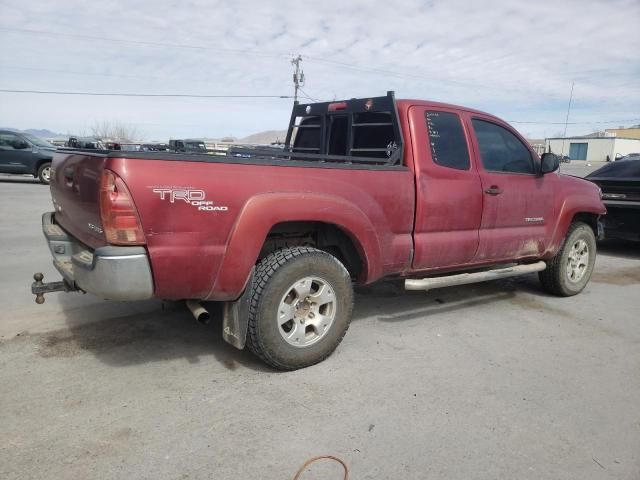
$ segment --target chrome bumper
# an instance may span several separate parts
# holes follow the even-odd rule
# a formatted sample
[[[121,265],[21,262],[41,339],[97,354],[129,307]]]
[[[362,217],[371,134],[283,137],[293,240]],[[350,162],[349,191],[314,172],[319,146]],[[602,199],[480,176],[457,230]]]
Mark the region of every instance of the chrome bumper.
[[[54,220],[54,214],[50,212],[42,215],[42,224],[43,232],[53,256],[53,263],[68,285],[103,298],[115,300],[143,300],[153,297],[153,279],[146,249],[141,246],[110,246],[100,247],[92,251],[64,231]]]

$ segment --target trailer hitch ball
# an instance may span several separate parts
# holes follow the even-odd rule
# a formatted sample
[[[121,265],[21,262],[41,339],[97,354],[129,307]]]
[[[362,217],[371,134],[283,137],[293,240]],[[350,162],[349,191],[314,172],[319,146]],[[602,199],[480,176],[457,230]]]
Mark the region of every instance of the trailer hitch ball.
[[[38,272],[33,275],[34,281],[35,279],[35,284],[33,284],[37,287],[41,287],[43,286],[43,282],[42,281],[44,277],[43,273]],[[36,294],[36,298],[35,300],[37,304],[43,304],[45,301],[44,294],[42,293],[38,293]]]

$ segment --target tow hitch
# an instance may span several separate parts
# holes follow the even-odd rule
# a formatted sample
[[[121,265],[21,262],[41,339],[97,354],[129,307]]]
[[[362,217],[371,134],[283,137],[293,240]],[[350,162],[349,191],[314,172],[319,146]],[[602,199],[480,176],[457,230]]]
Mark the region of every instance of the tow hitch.
[[[43,304],[45,301],[44,294],[63,291],[65,292],[78,291],[78,289],[70,284],[65,280],[55,282],[43,283],[44,274],[40,273],[35,273],[33,276],[34,282],[31,287],[31,291],[36,296],[35,300],[37,304]]]

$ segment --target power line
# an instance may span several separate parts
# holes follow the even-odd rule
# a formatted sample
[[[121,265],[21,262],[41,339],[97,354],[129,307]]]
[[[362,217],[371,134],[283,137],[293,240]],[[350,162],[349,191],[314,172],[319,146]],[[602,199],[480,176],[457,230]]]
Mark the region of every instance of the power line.
[[[88,40],[94,40],[121,43],[167,48],[165,47],[199,50],[206,50],[238,55],[250,55],[268,58],[279,58],[288,57],[290,54],[260,52],[249,49],[232,49],[190,44],[182,44],[163,42],[156,42],[139,40],[121,39],[110,37],[106,37],[71,33],[55,32],[40,30],[15,28],[2,26],[0,30],[10,31],[14,32],[27,34],[60,37],[76,38]]]
[[[149,76],[127,75],[97,72],[84,72],[72,70],[42,68],[36,67],[21,67],[4,65],[0,64],[0,69],[44,72],[77,75],[89,76],[114,77],[144,79],[154,79],[157,77]]]
[[[268,99],[270,98],[281,99],[292,99],[293,97],[289,95],[215,95],[193,94],[175,94],[171,93],[161,94],[129,93],[103,92],[86,92],[64,91],[26,90],[8,89],[0,89],[0,93],[36,94],[78,96],[97,96],[120,97],[140,97],[163,98],[244,98]],[[618,123],[622,124],[640,121],[640,118],[633,118],[629,119],[606,120],[596,121],[568,122],[569,125],[609,124]],[[530,121],[508,120],[509,123],[520,124],[555,125],[564,125],[566,122]],[[310,96],[304,90],[298,89],[303,93],[304,97],[314,102],[318,102],[319,100]]]
[[[125,39],[70,33],[55,32],[40,30],[5,27],[0,27],[1,30],[34,35],[40,35],[75,38],[113,42],[166,48],[168,47],[221,52],[227,54],[244,56],[248,55],[267,58],[289,58],[291,53],[276,53],[260,52],[248,49],[232,49],[190,44],[179,44]],[[431,82],[435,81],[449,85],[455,85],[468,88],[482,88],[495,91],[495,90],[531,93],[527,89],[508,87],[499,87],[473,82],[464,82],[442,77],[438,78],[432,74],[416,74],[406,73],[374,67],[364,67],[349,63],[317,56],[304,55],[309,59],[322,63],[329,64],[356,71],[372,73],[391,77],[421,80]]]
[[[559,122],[537,121],[528,121],[508,120],[509,123],[526,124],[552,125],[574,125],[597,124],[625,123],[640,121],[640,118],[634,118],[630,119],[615,120],[593,121],[571,122]]]
[[[125,97],[165,97],[188,98],[267,98],[290,99],[294,97],[287,95],[211,95],[189,94],[156,94],[134,93],[88,92],[52,91],[32,90],[0,89],[0,92],[9,93],[34,94],[63,95],[90,96],[102,96]]]
[[[302,91],[303,96],[309,100],[313,101],[314,102],[319,102],[322,100],[312,97],[308,94],[301,88],[298,88],[301,93]]]

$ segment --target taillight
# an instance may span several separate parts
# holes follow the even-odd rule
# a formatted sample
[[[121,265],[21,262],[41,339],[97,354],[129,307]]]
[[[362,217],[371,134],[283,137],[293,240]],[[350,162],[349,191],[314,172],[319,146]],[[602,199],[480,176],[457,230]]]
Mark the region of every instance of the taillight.
[[[100,209],[102,225],[108,243],[118,245],[141,245],[145,243],[144,235],[136,209],[131,196],[122,179],[110,170],[104,170],[102,174],[100,192]]]

